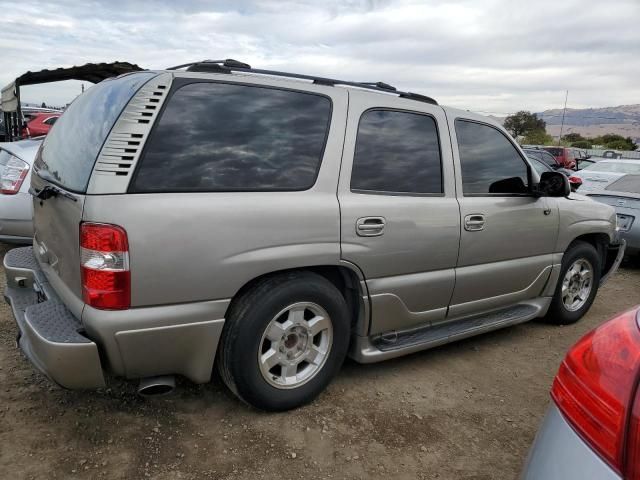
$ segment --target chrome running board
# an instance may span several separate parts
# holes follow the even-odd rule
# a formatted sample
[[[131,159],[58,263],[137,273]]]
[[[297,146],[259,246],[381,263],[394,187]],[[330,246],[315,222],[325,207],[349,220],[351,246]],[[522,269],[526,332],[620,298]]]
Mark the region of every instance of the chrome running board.
[[[368,337],[355,337],[351,349],[350,356],[359,363],[372,363],[404,355],[438,346],[461,339],[513,325],[526,322],[544,314],[548,308],[552,297],[541,297],[530,301],[484,314],[448,321],[431,326],[425,326],[402,331],[394,331]]]

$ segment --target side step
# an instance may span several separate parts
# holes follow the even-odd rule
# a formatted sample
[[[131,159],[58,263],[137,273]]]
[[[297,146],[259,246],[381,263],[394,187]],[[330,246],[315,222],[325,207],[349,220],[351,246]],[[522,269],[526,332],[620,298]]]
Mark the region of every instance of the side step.
[[[542,297],[528,303],[495,311],[485,315],[470,317],[458,320],[453,320],[433,326],[425,326],[403,331],[389,332],[370,337],[356,337],[351,352],[352,358],[361,363],[371,363],[431,348],[457,340],[528,321],[538,316],[547,308],[551,298]]]

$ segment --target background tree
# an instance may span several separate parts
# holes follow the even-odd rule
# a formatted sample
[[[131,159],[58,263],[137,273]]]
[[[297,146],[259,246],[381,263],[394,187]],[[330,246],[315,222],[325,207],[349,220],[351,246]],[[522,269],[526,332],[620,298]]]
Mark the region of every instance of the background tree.
[[[569,133],[565,135],[564,134],[563,139],[570,143],[582,141],[587,140],[578,133]]]
[[[603,146],[604,148],[620,150],[636,150],[638,147],[633,140],[629,137],[624,137],[620,135],[616,134],[606,134],[592,139],[592,143],[596,145]]]
[[[526,135],[531,132],[542,130],[544,132],[546,127],[546,123],[535,115],[528,111],[520,111],[507,117],[504,122],[504,127],[515,137]]]
[[[522,140],[522,144],[527,145],[549,145],[553,143],[553,137],[546,133],[545,129],[537,129],[539,130],[534,130],[527,133]]]
[[[584,149],[590,149],[592,148],[592,144],[590,140],[584,139],[585,140],[576,141],[571,143],[571,146],[574,147]]]

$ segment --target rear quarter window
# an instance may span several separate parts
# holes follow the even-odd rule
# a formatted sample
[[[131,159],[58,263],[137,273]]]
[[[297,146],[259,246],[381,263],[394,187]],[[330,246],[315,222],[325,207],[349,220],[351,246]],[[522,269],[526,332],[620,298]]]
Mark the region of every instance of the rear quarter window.
[[[306,190],[313,186],[319,170],[331,116],[331,102],[329,98],[316,94],[273,88],[211,82],[197,82],[179,87],[169,99],[149,139],[130,188],[130,192],[257,191],[287,191]]]

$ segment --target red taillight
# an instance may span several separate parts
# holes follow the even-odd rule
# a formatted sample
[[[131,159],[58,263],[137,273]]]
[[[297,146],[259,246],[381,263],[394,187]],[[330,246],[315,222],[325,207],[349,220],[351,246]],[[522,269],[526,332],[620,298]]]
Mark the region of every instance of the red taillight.
[[[25,162],[13,156],[11,156],[6,164],[2,169],[2,173],[0,177],[0,190],[2,194],[14,195],[18,193],[26,177],[29,170],[29,165]]]
[[[578,185],[582,185],[583,182],[582,182],[581,178],[574,176],[570,176],[569,179],[570,183],[572,183]]]
[[[636,389],[640,371],[640,330],[637,320],[638,308],[624,313],[587,334],[574,345],[565,358],[554,381],[551,394],[556,404],[579,435],[608,463],[619,473],[623,472],[625,452],[625,439],[629,415]]]
[[[80,235],[81,267],[82,279],[83,299],[86,304],[99,309],[126,309],[130,307],[130,282],[129,259],[127,235],[124,229],[116,225],[88,223],[81,223]]]

